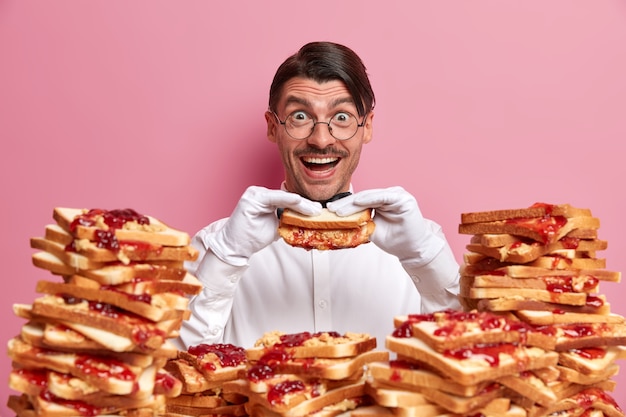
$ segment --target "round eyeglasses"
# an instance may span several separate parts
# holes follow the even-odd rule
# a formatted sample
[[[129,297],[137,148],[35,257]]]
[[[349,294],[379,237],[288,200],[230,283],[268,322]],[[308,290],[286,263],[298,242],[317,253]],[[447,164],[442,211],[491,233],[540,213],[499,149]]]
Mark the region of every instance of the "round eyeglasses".
[[[283,125],[288,135],[292,138],[298,140],[302,140],[306,139],[312,135],[317,124],[326,124],[331,135],[338,140],[347,140],[353,137],[357,132],[359,127],[363,126],[365,122],[365,117],[362,123],[358,123],[357,117],[348,112],[338,112],[327,122],[315,121],[313,117],[304,111],[295,111],[288,115],[284,121],[281,121],[277,114],[272,111],[278,122]]]

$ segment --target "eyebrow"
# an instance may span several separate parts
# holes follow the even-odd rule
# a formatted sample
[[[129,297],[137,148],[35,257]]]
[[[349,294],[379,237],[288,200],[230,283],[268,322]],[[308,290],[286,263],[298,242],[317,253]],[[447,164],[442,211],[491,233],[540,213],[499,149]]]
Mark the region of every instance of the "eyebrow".
[[[306,99],[294,96],[287,96],[285,105],[288,105],[294,103],[300,104],[307,107],[311,107],[311,102]],[[346,103],[354,105],[354,100],[350,97],[341,97],[336,99],[330,103],[330,109]]]

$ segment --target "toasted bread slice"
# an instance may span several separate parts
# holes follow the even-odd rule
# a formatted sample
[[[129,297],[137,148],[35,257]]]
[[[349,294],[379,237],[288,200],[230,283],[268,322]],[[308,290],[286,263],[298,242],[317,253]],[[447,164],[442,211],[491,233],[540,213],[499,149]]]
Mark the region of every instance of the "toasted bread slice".
[[[340,216],[324,208],[319,215],[313,216],[307,216],[299,213],[292,210],[286,209],[282,212],[280,219],[281,225],[295,226],[300,228],[329,230],[356,229],[360,228],[364,225],[372,220],[372,209],[366,209],[349,216]]]
[[[30,239],[30,246],[34,249],[38,249],[53,256],[58,259],[74,273],[80,270],[96,270],[104,267],[108,264],[105,262],[93,260],[82,254],[65,250],[65,245],[40,237],[35,237]],[[48,255],[40,254],[33,254],[33,265],[51,270],[52,272],[62,274],[68,269],[66,268],[61,268],[57,265],[52,265],[46,262],[50,259]],[[41,258],[47,258],[42,263]]]
[[[591,323],[602,323],[617,324],[624,323],[625,321],[623,316],[616,314],[605,314],[607,315],[585,313],[565,312],[566,311],[558,312],[539,311],[525,310],[516,311],[516,315],[526,322],[534,326],[545,326],[555,324]]]
[[[378,416],[385,417],[389,416],[404,417],[435,417],[447,415],[448,410],[429,401],[423,404],[393,407],[382,407],[381,405],[360,407],[350,412],[350,417],[374,417]],[[416,395],[423,398],[422,394],[415,392],[410,392],[392,388],[381,388],[377,390],[369,389],[366,385],[365,389],[370,397],[380,399],[384,402],[389,402],[393,403],[393,400],[388,400],[388,398],[399,397],[403,400],[411,395]]]
[[[68,401],[48,395],[45,399],[41,396],[30,398],[36,416],[47,417],[55,417],[76,416],[79,409],[84,413],[104,417],[122,414],[129,417],[148,417],[154,415],[164,408],[166,399],[162,396],[154,396],[140,400],[129,401],[127,396],[119,398],[112,405],[102,407],[94,405],[82,400],[74,400]]]
[[[270,349],[271,361],[271,367],[275,373],[286,373],[300,375],[305,375],[309,377],[320,378],[332,380],[341,380],[351,378],[369,364],[376,361],[384,361],[389,359],[389,352],[378,350],[367,351],[352,357],[334,358],[291,358],[287,356],[281,357],[282,360],[276,360],[277,356],[273,355],[274,351]],[[261,357],[256,364],[264,364],[264,357]],[[247,371],[251,372],[253,367]]]
[[[495,408],[489,412],[494,413],[498,410],[504,411],[502,408],[508,404],[504,404],[492,403],[502,398],[502,390],[498,384],[491,382],[488,383],[486,388],[473,395],[468,396],[458,395],[447,392],[426,386],[416,386],[404,385],[392,379],[384,382],[383,381],[381,386],[396,389],[400,389],[419,394],[431,404],[444,410],[434,409],[426,405],[404,406],[393,409],[393,414],[411,417],[432,416],[442,416],[465,415],[478,413],[482,410],[491,407]],[[486,414],[489,415],[498,415],[496,414]]]
[[[91,339],[79,332],[60,323],[46,323],[30,321],[21,328],[20,336],[26,342],[34,346],[48,350],[54,350],[71,353],[86,353],[113,358],[134,366],[146,367],[154,363],[164,365],[166,360],[177,356],[177,348],[168,339],[159,349],[144,353],[140,349],[120,351],[113,340],[118,336],[112,333],[102,332],[98,336],[101,343]]]
[[[537,267],[555,270],[561,270],[602,269],[606,267],[606,260],[601,258],[573,257],[573,258],[557,255],[546,255],[538,258],[527,264],[529,266]]]
[[[369,371],[372,378],[377,382],[400,389],[409,390],[413,392],[417,391],[421,388],[427,387],[439,390],[443,392],[465,397],[473,396],[486,389],[491,383],[491,381],[484,381],[474,384],[462,384],[446,376],[439,374],[433,370],[429,369],[427,365],[410,359],[396,359],[387,363],[383,362],[377,362],[370,364]]]
[[[498,233],[496,234],[475,234],[471,239],[471,243],[478,244],[486,247],[497,248],[516,244],[521,241],[519,236],[508,234]],[[575,239],[594,240],[598,239],[598,229],[591,229],[579,228],[571,231],[565,235],[562,239]]]
[[[604,295],[587,295],[587,300],[585,305],[576,306],[540,301],[530,298],[526,298],[513,295],[511,296],[502,297],[491,299],[485,299],[471,300],[476,302],[476,308],[481,311],[492,311],[497,312],[526,310],[556,312],[568,312],[584,314],[589,314],[606,315],[610,314],[610,305],[606,300]]]
[[[103,287],[88,279],[76,279],[70,283],[59,283],[48,281],[38,281],[36,288],[37,292],[51,295],[58,294],[100,303],[105,303],[146,318],[154,322],[181,318],[186,319],[189,313],[187,309],[188,299],[181,295],[170,293],[152,295],[147,293],[137,294],[127,293],[111,286]]]
[[[210,411],[205,409],[213,409],[219,407],[223,407],[228,404],[226,400],[222,398],[219,394],[212,393],[210,394],[197,395],[189,394],[184,394],[177,397],[168,399],[167,404],[171,410],[175,406],[194,408],[204,409],[205,414]]]
[[[515,278],[499,275],[492,275],[462,276],[461,280],[474,287],[481,288],[521,288],[545,290],[556,292],[598,293],[599,287],[599,280],[592,276],[577,276],[574,270],[570,276],[562,275],[551,276],[547,275],[534,278]]]
[[[474,235],[491,234],[508,234],[528,238],[544,244],[548,244],[553,243],[561,239],[571,232],[576,229],[597,229],[601,226],[599,219],[592,217],[574,217],[570,218],[558,217],[549,217],[545,218],[525,218],[478,223],[460,224],[458,230],[459,234],[470,234]]]
[[[38,267],[49,271],[56,275],[69,276],[76,274],[86,277],[98,282],[103,285],[118,285],[126,283],[132,283],[140,279],[143,281],[153,281],[157,282],[162,281],[184,281],[188,273],[183,267],[183,261],[141,262],[132,262],[126,265],[118,262],[110,264],[106,264],[96,269],[79,269],[63,262],[60,258],[49,252],[42,251],[37,252],[32,255],[33,264]],[[63,255],[67,260],[72,254],[63,251]],[[84,257],[83,263],[87,265],[89,261]],[[82,255],[73,254],[78,257],[82,257]],[[78,265],[81,261],[73,263]],[[62,250],[59,246],[58,250]]]
[[[186,246],[191,242],[188,233],[172,228],[150,215],[142,215],[130,209],[119,210],[81,209],[76,208],[56,207],[53,212],[53,219],[64,229],[79,239],[96,240],[95,236],[98,231],[112,231],[119,241],[138,241],[152,243],[167,246]]]
[[[527,370],[555,366],[558,360],[558,353],[535,347],[529,347],[511,344],[488,345],[463,348],[446,354],[437,352],[420,339],[414,337],[402,338],[387,335],[386,344],[388,349],[401,355],[409,357],[420,362],[427,363],[434,368],[441,374],[462,384],[470,385]]]
[[[559,269],[553,269],[541,267],[525,265],[516,265],[504,263],[494,260],[478,264],[468,264],[464,265],[460,268],[461,274],[471,276],[491,274],[497,275],[508,276],[514,278],[530,278],[544,276],[570,276],[574,275],[578,277],[592,277],[601,281],[620,282],[622,273],[603,269],[588,269],[584,268],[575,270]]]
[[[566,415],[569,417],[584,415],[584,411],[598,410],[606,417],[623,417],[623,413],[621,409],[617,404],[613,397],[606,392],[607,384],[602,383],[589,386],[571,384],[565,388],[563,397],[548,407],[542,407],[538,405],[529,407],[528,412],[528,417],[533,417],[546,416],[558,412],[559,415]],[[573,414],[565,414],[569,412]]]
[[[618,364],[610,364],[605,368],[597,372],[588,374],[571,368],[570,367],[558,365],[557,368],[559,371],[563,380],[582,385],[591,385],[608,380],[617,375],[620,368]]]
[[[255,394],[267,394],[274,390],[276,386],[280,384],[284,386],[287,384],[292,384],[300,382],[306,386],[314,386],[312,395],[321,394],[329,390],[343,386],[353,384],[363,380],[364,374],[363,370],[359,370],[353,375],[340,380],[332,380],[313,377],[307,374],[272,373],[271,375],[264,375],[261,379],[247,377],[248,383],[248,389]]]
[[[374,349],[376,345],[376,338],[364,333],[353,333],[349,332],[343,335],[336,332],[323,332],[313,333],[305,332],[290,334],[276,331],[266,333],[256,341],[255,346],[247,349],[248,360],[253,361],[259,360],[269,349],[283,349],[293,358],[331,358],[352,357]]]
[[[220,381],[231,380],[237,378],[240,372],[246,369],[247,364],[246,351],[241,347],[230,344],[200,344],[195,346],[191,346],[185,351],[178,351],[178,358],[184,360],[196,368],[204,377],[208,381]]]
[[[157,305],[169,308],[183,310],[187,309],[188,300],[185,300],[184,294],[194,294],[203,287],[196,277],[190,274],[186,274],[183,280],[158,280],[137,278],[134,282],[115,285],[104,285],[92,279],[79,275],[65,276],[64,280],[66,284],[84,288],[89,290],[116,291],[124,294],[128,294],[130,298],[134,298],[141,299],[146,294],[157,298]]]
[[[462,213],[461,216],[461,224],[489,222],[513,219],[526,218],[542,218],[548,216],[560,216],[568,218],[575,217],[589,217],[592,215],[590,210],[585,208],[577,208],[573,207],[569,204],[556,204],[536,203],[531,206],[526,208],[508,209]]]
[[[204,377],[203,373],[199,371],[190,363],[183,359],[176,358],[171,360],[170,360],[165,364],[164,369],[171,373],[183,383],[182,393],[187,394],[194,394],[201,393],[216,389],[221,387],[223,381],[209,381]]]
[[[575,323],[555,324],[552,326],[556,332],[556,343],[555,350],[559,352],[567,351],[573,349],[614,346],[626,345],[626,324],[622,323],[601,323]]]
[[[132,261],[192,261],[196,259],[199,253],[197,249],[190,245],[184,246],[165,246],[155,243],[135,241],[119,241],[117,245],[113,248],[108,248],[96,242],[85,239],[75,239],[70,233],[66,231],[58,225],[47,225],[45,231],[45,239],[56,243],[62,245],[65,251],[73,251],[83,255],[92,261],[102,263],[119,261],[127,265]]]
[[[267,393],[259,394],[250,391],[246,381],[238,380],[224,382],[224,392],[235,392],[247,396],[249,400],[247,407],[259,406],[274,412],[280,413],[283,417],[302,417],[324,408],[346,400],[360,399],[365,395],[365,387],[364,380],[325,391],[319,391],[319,395],[311,395],[318,388],[318,384],[297,383],[297,387],[275,386],[273,390]],[[356,407],[358,400],[354,400],[351,406]]]
[[[626,348],[623,346],[599,346],[597,347],[583,347],[566,351],[559,352],[559,365],[566,367],[586,375],[596,375],[603,372],[618,360],[626,359]]]
[[[560,293],[546,290],[542,290],[530,288],[486,288],[470,287],[468,293],[461,293],[462,296],[474,299],[489,299],[506,297],[514,294],[518,297],[522,298],[533,299],[540,301],[579,306],[585,305],[587,301],[587,293]]]
[[[397,329],[402,326],[409,327],[412,335],[422,340],[435,350],[439,352],[477,344],[514,343],[520,343],[549,350],[554,348],[555,344],[554,334],[534,328],[519,320],[490,312],[469,311],[465,312],[449,310],[422,315],[416,315],[398,316],[394,318],[394,325]]]
[[[182,319],[174,319],[156,323],[138,316],[128,313],[109,305],[99,304],[82,299],[68,299],[68,303],[63,297],[51,295],[45,295],[34,300],[32,307],[32,313],[38,318],[56,319],[68,326],[72,323],[106,331],[130,339],[133,343],[148,349],[158,349],[166,339],[174,336],[180,327]],[[85,330],[78,330],[81,334]]]
[[[497,259],[502,262],[508,262],[525,264],[535,260],[542,256],[554,253],[563,250],[574,250],[584,252],[603,250],[608,247],[608,242],[601,240],[583,240],[564,237],[556,242],[548,244],[542,244],[538,242],[526,243],[519,240],[509,244],[499,247],[490,247],[482,245],[478,243],[471,243],[465,246],[468,251],[479,253]],[[471,242],[474,242],[474,237]]]
[[[38,348],[26,343],[19,338],[12,338],[8,344],[8,352],[11,359],[15,362],[27,368],[45,368],[65,374],[71,374],[110,394],[127,395],[135,391],[140,375],[144,370],[138,367],[134,367],[119,361],[83,354],[66,353]],[[101,372],[93,372],[98,368]]]
[[[384,382],[379,381],[377,377],[373,375],[373,379],[367,381],[365,387],[365,392],[374,399],[375,403],[379,405],[391,408],[404,407],[412,407],[422,405],[433,404],[421,394],[417,392],[413,392],[384,384]]]
[[[141,372],[137,380],[136,390],[131,394],[123,396],[110,394],[102,391],[92,384],[82,379],[70,374],[64,374],[52,371],[48,372],[47,387],[48,391],[57,397],[67,400],[82,400],[98,407],[108,407],[116,405],[124,404],[126,408],[134,408],[146,405],[144,402],[137,402],[137,400],[143,400],[152,396],[154,390],[156,373],[156,367],[150,366]]]
[[[174,417],[205,416],[225,416],[242,417],[247,415],[245,408],[243,404],[231,404],[210,408],[188,406],[170,403],[166,405],[166,411],[163,417]]]
[[[530,399],[535,403],[544,406],[549,406],[558,400],[550,385],[535,375],[531,372],[523,372],[513,375],[505,376],[497,379],[497,382],[505,386],[523,396]]]

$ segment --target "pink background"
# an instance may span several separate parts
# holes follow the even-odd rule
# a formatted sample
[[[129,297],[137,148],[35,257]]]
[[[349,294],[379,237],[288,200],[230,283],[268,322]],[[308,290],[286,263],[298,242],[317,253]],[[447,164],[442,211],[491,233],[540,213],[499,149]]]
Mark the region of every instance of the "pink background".
[[[24,321],[13,316],[11,304],[32,302],[36,281],[52,277],[31,265],[29,237],[41,236],[55,206],[117,208],[133,207],[192,234],[210,221],[229,214],[247,184],[277,187],[283,175],[274,146],[265,139],[264,117],[270,80],[278,64],[303,44],[313,40],[331,40],[349,45],[365,59],[378,100],[373,143],[367,144],[354,185],[357,189],[402,185],[417,196],[424,214],[442,224],[460,262],[469,236],[456,234],[461,212],[523,207],[538,201],[588,207],[601,221],[600,237],[608,241],[607,269],[626,271],[626,242],[624,238],[626,101],[626,3],[622,1],[387,1],[319,1],[310,3],[242,1],[64,1],[0,0],[0,82],[1,192],[0,239],[4,287],[0,295],[3,343],[18,332]],[[624,284],[601,284],[616,312],[626,316]],[[0,415],[10,415],[4,405],[10,392],[5,385],[11,361],[0,361]],[[621,376],[614,397],[626,407],[626,377]]]

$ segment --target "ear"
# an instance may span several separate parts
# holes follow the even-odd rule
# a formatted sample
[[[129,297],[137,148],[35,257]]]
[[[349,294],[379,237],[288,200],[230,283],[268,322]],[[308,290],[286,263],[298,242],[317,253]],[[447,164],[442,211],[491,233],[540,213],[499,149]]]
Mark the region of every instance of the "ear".
[[[273,113],[269,111],[265,111],[265,118],[267,125],[267,137],[270,142],[276,143],[277,141],[277,135],[276,137],[277,130],[277,126],[276,119]]]
[[[364,144],[368,143],[372,140],[373,136],[373,122],[374,112],[373,110],[369,112],[364,121],[363,130],[364,130],[363,137],[363,142]]]

